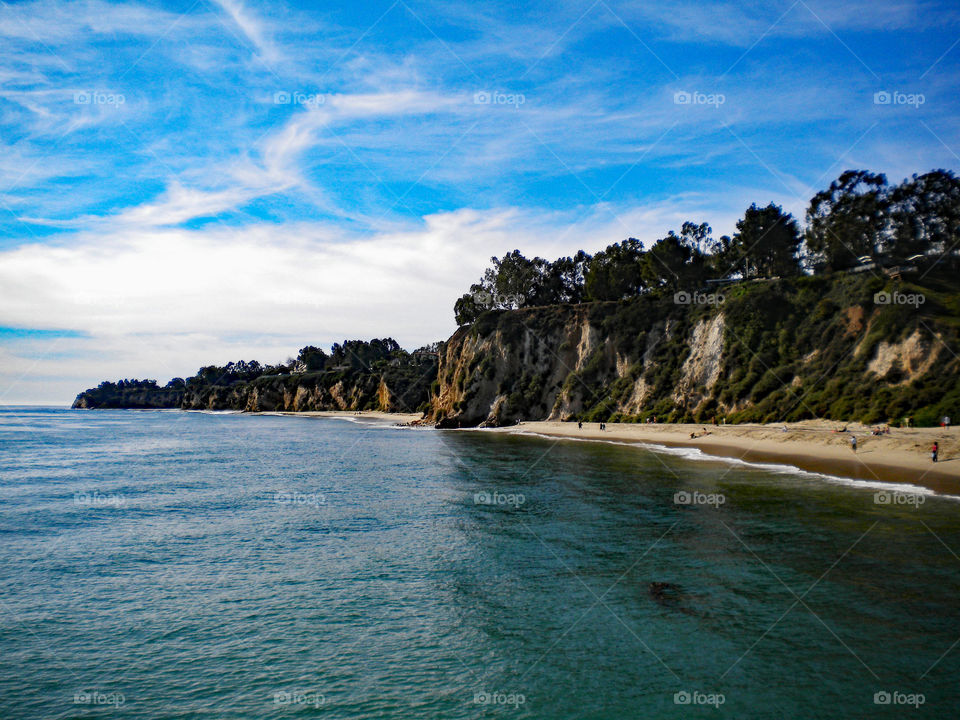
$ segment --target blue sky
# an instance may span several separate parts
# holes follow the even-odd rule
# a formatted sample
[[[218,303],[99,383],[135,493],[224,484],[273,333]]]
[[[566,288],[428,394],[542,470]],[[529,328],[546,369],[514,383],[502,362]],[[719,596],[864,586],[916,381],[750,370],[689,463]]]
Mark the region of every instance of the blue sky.
[[[102,378],[187,376],[203,363],[243,358],[280,362],[302,345],[392,334],[407,348],[447,336],[453,329],[452,302],[482,271],[489,256],[516,248],[550,258],[634,236],[651,242],[687,219],[712,223],[716,234],[728,232],[749,203],[775,201],[801,217],[808,198],[849,167],[886,172],[892,181],[934,168],[959,169],[960,8],[948,2],[632,2],[470,3],[466,2],[256,3],[237,0],[127,3],[38,1],[0,4],[0,403],[69,402],[78,391]]]

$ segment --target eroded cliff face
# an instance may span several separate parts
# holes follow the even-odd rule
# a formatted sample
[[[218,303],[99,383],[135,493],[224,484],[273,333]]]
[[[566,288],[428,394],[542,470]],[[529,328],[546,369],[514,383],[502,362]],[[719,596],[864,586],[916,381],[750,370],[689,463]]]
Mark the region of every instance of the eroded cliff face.
[[[675,318],[659,318],[651,314],[639,317],[640,323],[627,332],[611,331],[604,314],[618,307],[615,302],[589,305],[541,308],[500,313],[493,326],[461,328],[447,343],[439,368],[439,390],[432,399],[432,418],[442,427],[498,426],[512,424],[522,420],[571,420],[601,406],[605,415],[637,416],[650,407],[658,393],[652,392],[650,373],[656,362],[658,348],[685,331]],[[718,380],[724,337],[724,320],[721,312],[699,321],[686,339],[690,350],[677,384],[671,386],[678,405],[693,409],[702,404]]]
[[[389,368],[381,373],[350,371],[335,374],[323,373],[263,376],[252,381],[221,385],[190,386],[176,392],[163,389],[108,394],[92,389],[79,394],[73,405],[76,408],[167,408],[246,411],[251,412],[278,411],[367,410],[412,412],[423,409],[429,396],[430,386],[436,375],[435,364],[409,368]]]
[[[641,297],[626,302],[544,307],[489,313],[451,336],[440,359],[437,388],[431,399],[430,418],[442,427],[498,426],[525,420],[605,420],[642,421],[653,416],[670,421],[791,421],[816,417],[869,422],[898,421],[909,414],[917,421],[946,411],[950,396],[960,394],[960,360],[939,351],[956,339],[956,327],[934,316],[873,304],[871,294],[881,287],[874,279],[841,278],[832,282],[801,277],[795,280],[746,283],[728,290],[725,300],[712,305],[677,305],[668,297]]]

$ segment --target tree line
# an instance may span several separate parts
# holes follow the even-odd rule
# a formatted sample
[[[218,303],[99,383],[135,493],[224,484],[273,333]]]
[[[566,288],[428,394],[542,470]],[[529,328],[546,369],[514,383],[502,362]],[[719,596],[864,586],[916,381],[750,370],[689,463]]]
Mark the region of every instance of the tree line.
[[[709,279],[724,280],[782,277],[846,271],[871,262],[884,267],[932,260],[956,263],[960,238],[960,180],[951,171],[935,170],[889,186],[885,175],[861,170],[848,170],[810,200],[803,225],[773,202],[764,207],[752,204],[737,223],[735,234],[714,239],[708,223],[683,222],[679,232],[671,231],[648,249],[637,238],[628,238],[591,255],[583,251],[551,262],[540,257],[527,258],[517,249],[491,261],[482,278],[455,302],[454,313],[458,325],[470,324],[485,310],[624,299],[648,292],[700,289]]]
[[[221,386],[252,381],[260,377],[352,369],[359,371],[381,370],[390,363],[415,364],[424,354],[437,353],[438,342],[425,346],[411,353],[402,348],[394,338],[375,338],[369,341],[359,340],[347,340],[332,345],[329,353],[318,347],[310,345],[300,349],[296,358],[288,358],[284,364],[262,364],[255,360],[230,362],[223,366],[211,365],[201,367],[194,376],[187,378],[173,378],[166,384],[165,389],[175,390],[194,389],[215,385]],[[100,389],[111,390],[121,390],[135,387],[143,389],[159,389],[154,380],[122,380],[118,383],[101,383]]]

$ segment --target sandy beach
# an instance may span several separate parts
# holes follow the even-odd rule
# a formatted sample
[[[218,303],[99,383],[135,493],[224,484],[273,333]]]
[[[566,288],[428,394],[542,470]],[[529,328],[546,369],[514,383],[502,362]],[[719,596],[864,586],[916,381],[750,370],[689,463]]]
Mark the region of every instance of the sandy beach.
[[[515,433],[535,433],[554,437],[658,444],[666,446],[699,448],[705,454],[738,458],[746,461],[788,464],[806,470],[857,479],[918,485],[951,495],[960,495],[960,430],[953,428],[891,428],[890,433],[878,436],[872,435],[870,427],[858,424],[818,420],[787,424],[765,425],[625,424],[609,423],[602,432],[597,423],[585,423],[581,430],[572,422],[527,422],[497,431]],[[940,446],[940,462],[932,463],[929,450],[935,440]],[[851,450],[850,435],[856,436],[858,447],[856,453]],[[837,432],[846,426],[848,432]]]

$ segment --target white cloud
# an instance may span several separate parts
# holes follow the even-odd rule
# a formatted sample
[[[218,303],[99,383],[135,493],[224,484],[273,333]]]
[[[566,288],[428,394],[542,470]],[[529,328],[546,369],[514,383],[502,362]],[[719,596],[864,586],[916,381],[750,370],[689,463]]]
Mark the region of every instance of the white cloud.
[[[593,251],[632,234],[649,243],[686,219],[699,219],[709,215],[704,198],[691,195],[645,208],[587,207],[567,212],[508,209],[485,211],[466,209],[429,216],[416,226],[365,236],[349,236],[336,227],[310,223],[187,230],[167,227],[134,231],[129,225],[111,234],[82,233],[69,245],[29,245],[0,252],[0,326],[70,330],[90,337],[22,341],[7,356],[0,371],[0,394],[8,390],[6,402],[45,401],[69,402],[75,393],[107,377],[150,377],[162,380],[192,373],[202,364],[245,358],[278,363],[306,343],[326,345],[343,339],[392,336],[409,348],[449,336],[454,328],[452,302],[478,279],[491,257],[515,249],[552,259],[583,248]],[[51,398],[50,377],[58,377],[56,398]],[[680,214],[700,204],[703,213]]]
[[[240,0],[214,0],[224,10],[251,43],[266,63],[273,63],[280,59],[280,52],[269,37],[262,21],[251,13]]]

